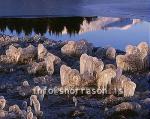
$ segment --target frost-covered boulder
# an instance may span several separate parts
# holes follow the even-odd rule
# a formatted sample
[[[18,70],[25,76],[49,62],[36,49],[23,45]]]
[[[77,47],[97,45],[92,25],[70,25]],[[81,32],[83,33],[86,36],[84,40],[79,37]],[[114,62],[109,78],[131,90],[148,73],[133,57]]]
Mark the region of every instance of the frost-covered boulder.
[[[44,59],[46,56],[48,52],[46,48],[45,48],[43,44],[39,44],[38,47],[38,59],[40,60],[44,60]]]
[[[108,86],[112,85],[111,84],[111,80],[116,77],[116,72],[112,69],[111,68],[109,69],[103,70],[102,72],[98,73],[96,78],[97,80],[97,86],[101,91],[102,94],[107,94],[108,92]]]
[[[35,113],[37,116],[41,115],[39,116],[43,115],[43,112],[41,110],[41,106],[39,101],[36,95],[31,95],[30,100],[30,106],[33,106],[35,111]]]
[[[111,90],[110,88],[112,94],[115,94],[120,95],[120,94],[124,96],[125,97],[130,97],[134,96],[134,93],[136,88],[136,84],[132,81],[131,80],[131,79],[123,75],[119,76],[121,77],[116,77],[112,79],[111,86],[110,85]]]
[[[6,50],[6,59],[11,60],[13,62],[18,62],[19,60],[20,54],[18,48],[17,48],[12,45],[10,45],[8,50]]]
[[[68,41],[68,43],[61,48],[61,52],[64,54],[74,56],[79,56],[85,53],[89,54],[90,53],[92,52],[92,45],[86,41],[84,40],[80,40],[78,41]]]
[[[5,98],[2,96],[0,96],[0,110],[3,110],[5,108],[6,102]]]
[[[134,93],[136,88],[136,84],[130,80],[125,80],[127,81],[124,81],[122,85],[123,85],[123,96],[126,97],[130,97],[134,96]]]
[[[18,48],[19,52],[19,55],[18,62],[25,63],[27,63],[35,59],[37,55],[37,51],[36,47],[32,46],[34,45],[29,45],[28,47],[24,48]]]
[[[54,67],[56,64],[60,64],[61,63],[61,59],[58,57],[50,53],[48,53],[45,59],[46,67],[48,73],[52,75],[54,72]]]
[[[143,52],[143,56],[145,54],[146,56],[149,52],[149,46],[146,42],[142,42],[138,44],[137,48],[139,49],[142,54]]]
[[[82,85],[81,84],[81,79],[79,71],[75,69],[71,69],[71,68],[65,65],[62,65],[60,69],[61,84],[63,86],[71,87],[69,86],[74,87]]]
[[[3,56],[3,60],[7,62],[7,60],[14,63],[27,63],[35,59],[36,55],[37,55],[37,51],[35,47],[32,45],[27,46],[29,47],[23,48],[17,48],[12,45],[10,45],[8,50],[6,50],[6,56]]]
[[[136,46],[128,45],[127,45],[125,49],[127,55],[128,54],[136,54],[140,52],[140,51]]]
[[[82,54],[80,58],[80,74],[86,74],[90,76],[93,76],[102,71],[104,67],[104,64],[101,59],[97,59],[96,57],[89,56],[86,54]]]
[[[110,59],[115,59],[116,55],[116,49],[112,47],[109,47],[106,52],[106,57]]]

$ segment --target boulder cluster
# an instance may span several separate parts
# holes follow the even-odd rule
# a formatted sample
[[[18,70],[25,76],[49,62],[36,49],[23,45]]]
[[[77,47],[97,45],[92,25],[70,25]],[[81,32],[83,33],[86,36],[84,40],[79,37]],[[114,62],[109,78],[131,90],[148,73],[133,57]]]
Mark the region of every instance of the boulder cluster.
[[[25,48],[20,48],[22,47],[16,48],[15,46],[11,45],[9,47],[6,51],[5,55],[1,55],[0,58],[1,62],[6,63],[24,64],[30,64],[30,65],[27,70],[28,70],[28,73],[33,74],[43,73],[47,73],[51,75],[54,73],[54,67],[55,65],[60,63],[61,61],[62,60],[58,57],[47,51],[47,49],[42,45],[44,44],[39,44],[37,48],[35,46],[31,45]]]
[[[91,44],[84,40],[78,41],[68,41],[55,55],[51,52],[50,52],[48,47],[43,44],[39,43],[31,45],[32,44],[23,45],[27,47],[21,47],[20,45],[16,45],[12,44],[7,47],[5,52],[0,57],[0,73],[7,64],[11,67],[15,66],[18,68],[10,69],[10,73],[14,74],[13,70],[18,70],[21,71],[17,75],[18,75],[22,78],[20,74],[25,72],[33,81],[34,86],[33,84],[28,82],[32,80],[22,79],[24,80],[21,85],[16,84],[16,89],[13,90],[12,87],[9,91],[14,93],[14,95],[17,91],[20,97],[26,100],[22,103],[22,107],[17,105],[6,104],[6,100],[4,96],[0,96],[0,118],[13,118],[20,119],[18,118],[29,119],[34,119],[41,118],[43,114],[41,110],[41,106],[45,100],[44,99],[47,95],[49,88],[57,87],[71,89],[71,88],[76,89],[89,88],[91,89],[100,90],[103,97],[110,95],[114,95],[112,97],[128,99],[123,97],[130,97],[134,96],[136,88],[138,87],[132,77],[129,78],[128,71],[129,73],[146,70],[150,67],[150,48],[146,42],[142,42],[137,46],[127,45],[125,54],[121,53],[119,54],[115,48],[111,47],[106,49],[102,48],[95,48],[94,50]],[[127,110],[133,110],[137,112],[142,108],[139,104],[131,101],[132,102],[124,102],[117,105],[111,107],[107,114],[110,115],[116,112],[119,112]],[[74,95],[73,100],[77,109],[78,107],[78,100]],[[149,104],[149,99],[142,101]],[[3,85],[0,88],[4,89],[8,86]],[[66,57],[71,59],[66,61]],[[1,37],[0,41],[4,41]],[[60,46],[56,47],[60,49],[61,44]],[[54,51],[59,50],[54,48]],[[60,54],[56,57],[57,53]],[[56,71],[58,67],[59,71]],[[4,39],[8,39],[7,37]],[[23,71],[19,70],[22,69]],[[16,82],[17,82],[19,77]]]
[[[47,50],[44,46],[43,44],[39,44],[37,49],[38,53],[37,52],[38,56],[38,61],[40,62],[36,63],[38,62],[35,62],[30,65],[32,66],[28,68],[28,72],[30,72],[32,74],[36,74],[42,72],[40,73],[46,72],[51,75],[54,73],[54,66],[57,64],[61,63],[61,59],[58,57],[47,51]]]
[[[120,68],[114,69],[112,68],[104,69],[104,64],[102,60],[98,59],[95,57],[89,56],[86,54],[82,54],[80,58],[80,74],[79,71],[75,69],[71,69],[71,68],[65,65],[62,65],[60,69],[61,85],[64,86],[71,87],[75,86],[78,87],[82,87],[89,86],[89,84],[97,86],[98,89],[101,89],[101,94],[123,94],[124,97],[129,97],[133,96],[135,91],[136,85],[133,81],[122,74],[122,69]]]
[[[8,107],[6,107],[6,99],[2,96],[0,96],[0,118],[3,119],[8,119],[6,118],[11,119],[9,118],[13,119],[11,118],[16,119],[36,119],[40,117],[42,117],[43,113],[40,109],[40,104],[38,100],[36,95],[32,95],[30,98],[30,102],[29,106],[28,104],[25,100],[22,104],[22,110],[18,105],[14,104],[16,105],[12,105]],[[34,108],[34,110],[32,110],[32,109],[32,104]],[[8,108],[8,110],[5,109],[4,111],[4,108]]]

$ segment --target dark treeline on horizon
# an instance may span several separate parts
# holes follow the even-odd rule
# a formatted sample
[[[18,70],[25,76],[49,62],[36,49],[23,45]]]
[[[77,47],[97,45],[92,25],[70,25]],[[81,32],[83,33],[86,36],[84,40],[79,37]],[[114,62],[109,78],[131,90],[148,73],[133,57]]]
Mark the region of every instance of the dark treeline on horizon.
[[[30,35],[32,32],[33,31],[37,34],[41,33],[40,34],[42,35],[47,32],[48,29],[50,33],[58,35],[61,34],[64,29],[65,26],[67,30],[67,33],[71,35],[74,34],[78,33],[80,29],[80,25],[82,24],[85,19],[89,22],[93,20],[93,19],[97,17],[63,17],[59,18],[55,17],[57,18],[1,18],[0,21],[0,31],[3,32],[8,28],[12,33],[14,30],[19,34],[24,31],[25,35]]]

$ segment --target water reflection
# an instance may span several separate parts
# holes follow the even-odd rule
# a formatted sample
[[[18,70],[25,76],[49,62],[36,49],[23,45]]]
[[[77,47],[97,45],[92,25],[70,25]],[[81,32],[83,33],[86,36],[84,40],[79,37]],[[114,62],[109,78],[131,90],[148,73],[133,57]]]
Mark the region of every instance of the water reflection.
[[[16,35],[20,37],[27,35],[31,36],[35,34],[40,34],[50,39],[59,40],[67,40],[71,39],[74,40],[85,39],[92,43],[96,46],[100,46],[104,47],[109,45],[123,50],[126,45],[131,44],[135,45],[142,41],[150,42],[149,31],[149,29],[150,23],[148,22],[143,21],[139,19],[122,18],[102,17],[65,17],[59,18],[61,17],[57,18],[14,18],[8,19],[6,18],[0,19],[0,29],[1,33],[9,35]]]
[[[0,19],[0,30],[4,32],[6,29],[7,27],[12,33],[14,30],[19,34],[24,31],[25,35],[29,35],[33,32],[36,32],[34,33],[38,34],[40,33],[42,35],[48,31],[50,31],[48,32],[54,34],[58,35],[63,33],[62,32],[64,29],[65,28],[67,29],[67,33],[71,35],[72,34],[78,33],[80,30],[80,26],[83,22],[85,19],[88,22],[92,21],[93,17],[74,17],[66,18],[68,17],[65,17],[61,18],[25,18],[27,19],[19,18],[12,18],[6,19],[8,18]]]
[[[8,27],[12,34],[15,30],[17,33],[17,34],[21,34],[22,32],[26,35],[28,35],[32,34],[32,32],[43,35],[47,32],[48,32],[51,34],[59,35],[60,34],[67,34],[71,35],[75,34],[79,34],[91,31],[101,30],[105,30],[117,28],[120,29],[125,30],[129,29],[133,25],[141,22],[142,21],[138,19],[120,18],[102,17],[67,17],[63,17],[61,18],[20,18],[13,18],[5,19],[7,18],[1,19],[0,20],[0,30],[3,32],[5,32]]]

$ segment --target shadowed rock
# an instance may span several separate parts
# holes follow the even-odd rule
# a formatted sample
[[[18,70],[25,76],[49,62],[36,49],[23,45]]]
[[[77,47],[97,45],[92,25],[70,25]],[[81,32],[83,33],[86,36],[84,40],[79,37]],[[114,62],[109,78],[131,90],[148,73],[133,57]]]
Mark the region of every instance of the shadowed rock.
[[[32,89],[32,93],[37,96],[40,101],[43,101],[45,95],[47,90],[47,87],[46,86],[41,88],[42,87],[36,86]]]
[[[141,105],[137,103],[133,102],[124,102],[111,108],[108,112],[109,116],[110,115],[116,112],[126,111],[127,110],[139,112],[141,108]]]
[[[45,61],[41,62],[38,62],[40,63],[34,62],[32,63],[30,67],[27,68],[29,69],[27,69],[29,74],[46,74],[46,65]]]
[[[8,118],[25,118],[25,115],[18,105],[14,105],[9,107],[9,111]]]
[[[113,68],[111,69],[116,70],[116,66],[112,64],[107,64],[105,65],[105,69]]]
[[[27,81],[24,81],[21,86],[18,86],[17,88],[17,92],[18,92],[20,96],[25,97],[31,95],[31,87]]]

